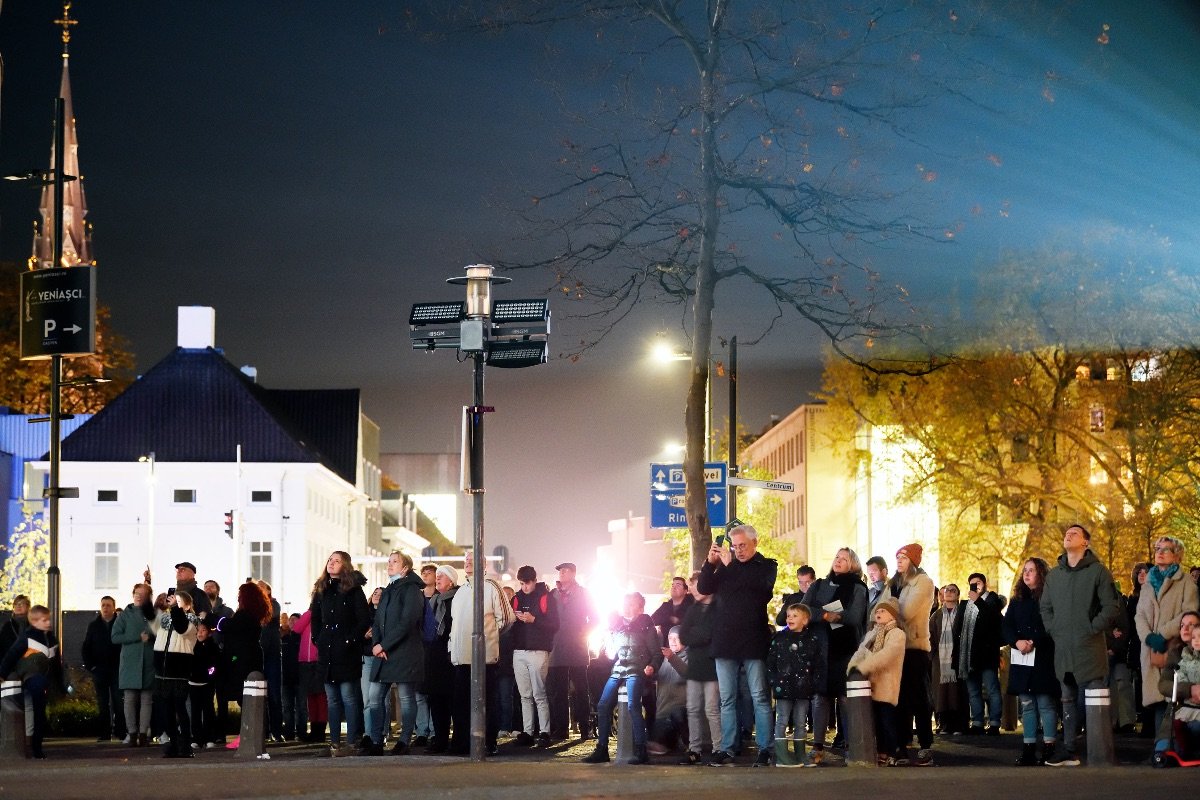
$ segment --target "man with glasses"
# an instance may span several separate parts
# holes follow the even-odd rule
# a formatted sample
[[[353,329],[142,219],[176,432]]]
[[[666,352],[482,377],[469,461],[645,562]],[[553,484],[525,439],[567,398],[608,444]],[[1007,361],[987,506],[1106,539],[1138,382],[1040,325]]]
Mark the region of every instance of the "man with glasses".
[[[1045,763],[1049,766],[1077,766],[1081,763],[1075,748],[1082,707],[1079,696],[1088,690],[1104,688],[1109,674],[1105,632],[1115,623],[1118,609],[1113,579],[1109,571],[1090,550],[1090,533],[1081,525],[1075,524],[1066,529],[1063,542],[1064,552],[1047,576],[1040,604],[1041,613],[1046,630],[1055,643],[1055,670],[1061,686],[1062,707],[1063,750]]]
[[[714,766],[732,766],[739,739],[737,703],[740,670],[744,669],[754,707],[755,731],[758,754],[755,766],[769,765],[771,735],[773,731],[770,702],[766,685],[765,661],[772,634],[767,613],[767,606],[773,595],[778,566],[776,561],[757,553],[757,533],[753,525],[739,524],[727,534],[728,548],[714,540],[698,578],[697,587],[699,594],[714,595],[713,630],[710,652],[715,662],[721,702],[721,742],[708,763]]]

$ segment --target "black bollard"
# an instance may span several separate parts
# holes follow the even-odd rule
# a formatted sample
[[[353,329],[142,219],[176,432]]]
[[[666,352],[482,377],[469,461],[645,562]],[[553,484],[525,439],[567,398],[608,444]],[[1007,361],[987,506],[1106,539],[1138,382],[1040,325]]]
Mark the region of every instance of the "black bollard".
[[[873,711],[870,682],[858,670],[851,670],[847,678],[844,718],[846,728],[845,737],[847,746],[846,761],[848,766],[877,766],[877,758]]]
[[[27,758],[27,745],[25,713],[25,700],[21,680],[5,680],[0,686],[0,759],[6,760]]]
[[[267,684],[263,673],[256,671],[249,674],[244,684],[241,706],[241,718],[240,735],[237,756],[242,757],[260,759],[270,759],[269,755],[264,752],[265,712]]]
[[[1087,759],[1085,763],[1095,766],[1113,766],[1117,764],[1114,747],[1110,690],[1106,688],[1084,689],[1086,709],[1085,721],[1086,729]]]

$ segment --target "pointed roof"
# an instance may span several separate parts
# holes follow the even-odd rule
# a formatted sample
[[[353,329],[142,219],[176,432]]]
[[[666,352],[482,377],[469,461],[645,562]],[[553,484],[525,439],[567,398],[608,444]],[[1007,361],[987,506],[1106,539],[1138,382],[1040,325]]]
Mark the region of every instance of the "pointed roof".
[[[40,206],[41,224],[36,225],[29,268],[46,268],[56,266],[94,265],[90,228],[86,221],[87,209],[78,155],[78,142],[70,84],[68,47],[72,28],[78,21],[70,17],[71,2],[64,2],[63,17],[55,22],[63,29],[63,67],[59,94],[64,99],[64,117],[66,124],[64,135],[64,174],[78,178],[64,184],[63,207],[63,252],[61,265],[53,265],[54,213],[54,193],[52,184],[43,188]],[[56,163],[56,153],[52,139],[50,162],[51,171]]]
[[[234,462],[239,443],[243,462],[276,463],[321,463],[352,485],[356,485],[360,402],[358,390],[303,390],[271,391],[258,386],[214,349],[177,348],[62,442],[63,461],[132,462],[152,451],[159,462]]]

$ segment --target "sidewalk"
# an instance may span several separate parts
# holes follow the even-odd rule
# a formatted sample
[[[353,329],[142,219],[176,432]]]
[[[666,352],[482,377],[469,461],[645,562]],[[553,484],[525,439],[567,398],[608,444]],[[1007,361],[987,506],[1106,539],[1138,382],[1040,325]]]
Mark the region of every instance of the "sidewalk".
[[[113,743],[72,740],[47,742],[47,761],[0,762],[0,796],[6,800],[145,797],[266,798],[284,797],[393,798],[399,790],[492,800],[535,796],[540,800],[606,796],[728,800],[732,797],[771,797],[806,784],[836,786],[840,796],[877,795],[886,779],[890,800],[926,800],[931,796],[989,796],[1002,786],[1017,786],[1026,798],[1053,794],[1056,799],[1142,794],[1156,787],[1191,790],[1197,777],[1188,770],[1155,770],[1139,764],[1149,753],[1150,741],[1118,737],[1118,756],[1126,766],[1115,768],[1018,768],[1011,765],[1021,746],[1017,734],[999,736],[939,738],[935,745],[936,767],[887,769],[824,767],[813,769],[752,768],[753,751],[742,755],[736,768],[678,767],[679,754],[653,758],[650,766],[584,765],[578,760],[592,750],[593,743],[567,742],[542,751],[502,742],[500,755],[479,764],[446,755],[331,759],[325,746],[290,744],[268,746],[269,760],[255,761],[239,758],[233,750],[206,750],[189,760],[162,758],[159,747],[136,749]]]

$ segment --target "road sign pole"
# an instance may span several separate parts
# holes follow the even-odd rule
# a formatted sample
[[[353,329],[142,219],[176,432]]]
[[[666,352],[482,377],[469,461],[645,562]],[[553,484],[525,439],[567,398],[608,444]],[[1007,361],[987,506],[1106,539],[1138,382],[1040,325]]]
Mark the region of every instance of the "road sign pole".
[[[48,519],[49,537],[49,564],[47,572],[48,603],[53,629],[61,640],[63,636],[61,612],[61,576],[58,564],[61,445],[61,404],[60,391],[62,356],[56,353],[51,356],[50,410],[50,438],[49,447],[50,462]],[[53,268],[62,268],[64,203],[65,137],[65,99],[59,96],[55,104],[55,155],[53,193],[54,203]]]

